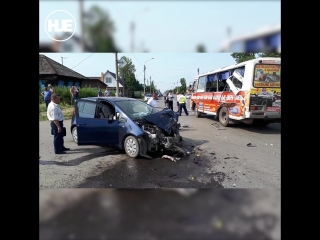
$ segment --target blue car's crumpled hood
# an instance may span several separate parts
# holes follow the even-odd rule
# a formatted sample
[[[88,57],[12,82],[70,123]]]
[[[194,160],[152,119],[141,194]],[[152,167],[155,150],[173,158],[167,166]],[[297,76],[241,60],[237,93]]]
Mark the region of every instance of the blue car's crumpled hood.
[[[176,133],[179,128],[178,120],[179,116],[178,114],[170,109],[163,109],[163,110],[153,114],[149,115],[145,117],[145,120],[156,125],[157,126],[162,129],[169,134],[173,133],[172,132]]]

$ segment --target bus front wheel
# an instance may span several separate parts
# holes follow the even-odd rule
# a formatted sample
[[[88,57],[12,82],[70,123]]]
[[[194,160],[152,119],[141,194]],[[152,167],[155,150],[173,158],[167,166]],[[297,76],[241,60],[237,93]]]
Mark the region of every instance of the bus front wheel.
[[[226,107],[222,107],[219,112],[219,121],[221,125],[225,127],[229,125],[229,118],[228,109]]]
[[[201,113],[199,112],[197,107],[196,107],[195,111],[195,115],[198,119],[199,118],[201,117]]]

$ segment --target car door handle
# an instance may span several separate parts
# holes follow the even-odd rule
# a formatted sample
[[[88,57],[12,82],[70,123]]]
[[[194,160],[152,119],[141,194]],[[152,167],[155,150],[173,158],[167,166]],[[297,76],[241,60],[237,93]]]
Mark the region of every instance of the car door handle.
[[[87,125],[84,123],[81,123],[77,124],[77,126],[83,125]]]

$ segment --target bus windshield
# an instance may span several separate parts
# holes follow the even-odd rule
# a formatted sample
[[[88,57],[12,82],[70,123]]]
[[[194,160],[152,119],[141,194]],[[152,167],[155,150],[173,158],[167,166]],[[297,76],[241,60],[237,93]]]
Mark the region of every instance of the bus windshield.
[[[281,86],[281,65],[279,64],[256,64],[255,67],[254,71],[254,75],[253,86],[259,88],[263,87],[268,88],[280,88]]]

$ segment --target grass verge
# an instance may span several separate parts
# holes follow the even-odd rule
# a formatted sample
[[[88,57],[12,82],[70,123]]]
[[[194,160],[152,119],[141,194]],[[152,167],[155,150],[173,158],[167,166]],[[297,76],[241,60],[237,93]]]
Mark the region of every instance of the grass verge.
[[[63,104],[61,104],[59,105],[64,115],[65,120],[68,120],[72,118],[72,114],[74,107],[73,105]],[[46,107],[44,103],[43,104],[39,104],[39,121],[48,121],[46,109]]]

